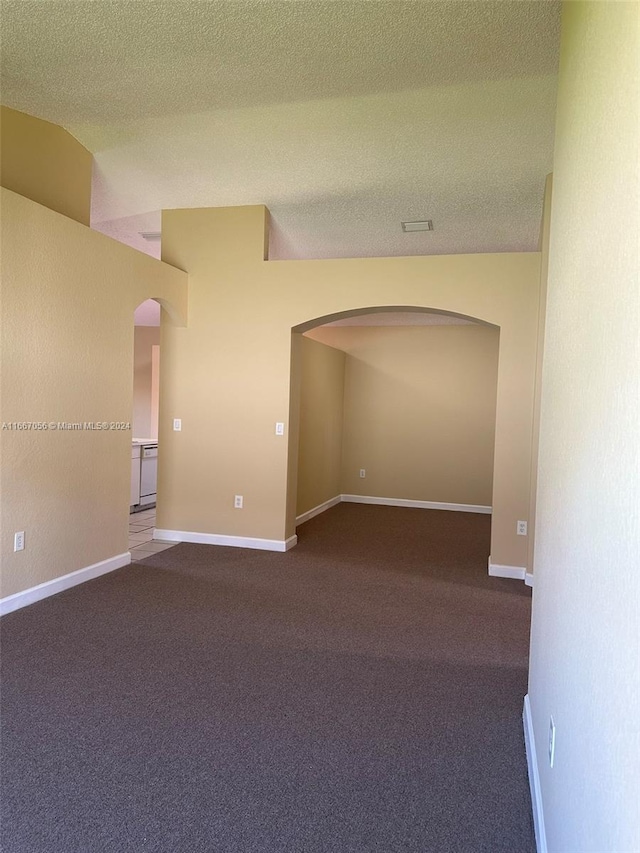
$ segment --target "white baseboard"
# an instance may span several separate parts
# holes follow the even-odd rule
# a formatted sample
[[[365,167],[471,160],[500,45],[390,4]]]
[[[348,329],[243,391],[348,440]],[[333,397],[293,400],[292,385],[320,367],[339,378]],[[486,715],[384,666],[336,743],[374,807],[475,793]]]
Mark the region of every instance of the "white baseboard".
[[[493,563],[490,556],[489,558],[488,565],[488,573],[490,576],[523,580],[525,580],[527,572],[525,567],[510,566],[497,564]]]
[[[345,502],[404,507],[466,512],[476,513],[491,514],[492,510],[491,506],[435,502],[382,497],[366,496],[343,494],[340,499]]]
[[[527,572],[525,574],[525,584],[530,587],[533,587],[534,583],[534,577],[533,573]]]
[[[535,741],[532,721],[529,694],[524,696],[523,715],[523,724],[532,807],[537,853],[547,853],[547,844],[544,817]]]
[[[303,513],[296,518],[296,525],[299,525],[322,513],[336,505],[342,501],[342,495],[338,495]]]
[[[153,538],[169,541],[216,545],[282,552],[288,551],[297,544],[297,536],[294,535],[285,540],[276,540],[195,532],[178,530],[154,529]]]
[[[130,564],[131,560],[131,552],[126,552],[40,584],[25,590],[0,599],[0,616],[4,615],[70,588]]]
[[[458,504],[382,497],[342,494],[322,503],[302,514],[296,518],[296,525],[300,525],[341,502],[345,502],[402,507],[456,511],[487,514],[491,514],[492,506]]]

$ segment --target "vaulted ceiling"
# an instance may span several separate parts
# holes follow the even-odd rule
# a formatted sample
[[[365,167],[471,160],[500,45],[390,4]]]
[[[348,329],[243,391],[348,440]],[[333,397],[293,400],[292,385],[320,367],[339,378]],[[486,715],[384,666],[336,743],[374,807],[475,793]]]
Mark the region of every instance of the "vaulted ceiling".
[[[272,213],[271,257],[285,259],[536,250],[545,175],[551,171],[559,36],[559,3],[554,0],[460,0],[134,0],[2,0],[2,103],[64,126],[95,154],[92,226],[154,255],[159,245],[145,241],[139,232],[159,230],[162,208],[266,204]],[[402,233],[401,220],[433,219],[433,232]]]

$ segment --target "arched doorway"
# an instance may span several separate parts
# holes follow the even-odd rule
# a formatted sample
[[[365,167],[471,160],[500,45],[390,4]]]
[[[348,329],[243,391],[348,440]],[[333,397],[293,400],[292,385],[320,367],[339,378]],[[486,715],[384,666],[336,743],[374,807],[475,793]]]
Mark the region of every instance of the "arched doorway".
[[[158,490],[158,462],[161,451],[158,439],[159,423],[160,371],[160,332],[162,308],[161,301],[153,298],[140,303],[134,311],[134,336],[132,374],[132,413],[131,472],[129,510],[129,549],[134,561],[143,559],[169,547],[173,544],[155,540],[156,509]]]
[[[288,483],[295,492],[296,521],[299,525],[340,502],[362,503],[491,514],[499,340],[499,327],[462,315],[408,306],[378,306],[320,318],[293,329],[292,383],[299,406],[297,413],[297,476]]]

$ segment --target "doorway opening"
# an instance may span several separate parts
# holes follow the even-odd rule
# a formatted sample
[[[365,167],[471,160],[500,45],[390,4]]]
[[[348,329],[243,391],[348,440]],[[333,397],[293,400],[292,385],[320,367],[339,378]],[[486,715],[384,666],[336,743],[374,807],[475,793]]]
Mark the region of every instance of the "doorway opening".
[[[483,524],[489,531],[486,547],[489,557],[493,478],[499,339],[499,328],[472,318],[415,308],[383,308],[318,320],[292,332],[297,338],[292,348],[299,378],[298,444],[295,512],[297,527],[341,502],[473,513],[489,516]]]
[[[156,299],[149,299],[139,305],[134,311],[134,333],[132,379],[132,411],[131,474],[129,514],[129,549],[134,560],[143,559],[176,543],[165,543],[155,539],[158,469],[160,447],[158,442],[160,378],[160,335],[161,305]]]

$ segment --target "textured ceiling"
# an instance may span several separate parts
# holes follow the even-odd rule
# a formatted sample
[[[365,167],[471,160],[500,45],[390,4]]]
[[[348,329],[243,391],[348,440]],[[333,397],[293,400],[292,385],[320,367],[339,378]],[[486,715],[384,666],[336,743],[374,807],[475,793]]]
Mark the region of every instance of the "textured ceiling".
[[[6,104],[65,126],[96,155],[93,219],[93,226],[153,254],[159,249],[138,237],[141,230],[158,230],[161,208],[265,203],[272,213],[272,258],[335,257],[530,250],[536,249],[545,174],[551,171],[560,7],[555,0],[482,2],[370,0],[221,1],[159,0],[2,0],[2,100]],[[434,219],[433,233],[403,234],[400,220],[424,218]]]

